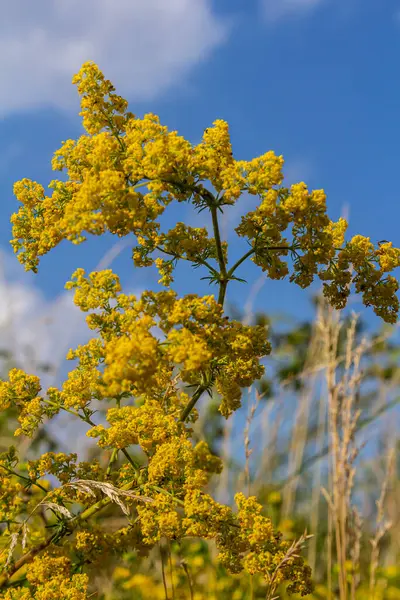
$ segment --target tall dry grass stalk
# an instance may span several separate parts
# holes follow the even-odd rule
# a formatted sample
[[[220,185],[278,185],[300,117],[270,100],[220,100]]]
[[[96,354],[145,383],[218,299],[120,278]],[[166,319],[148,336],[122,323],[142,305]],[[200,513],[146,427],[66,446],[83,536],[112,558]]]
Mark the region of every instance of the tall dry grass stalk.
[[[262,409],[256,425],[259,425],[258,435],[257,439],[261,442],[258,446],[259,454],[257,457],[257,467],[255,473],[254,487],[256,495],[264,481],[273,481],[273,473],[275,465],[275,461],[277,450],[277,439],[281,414],[282,410],[280,412],[278,408],[283,406],[283,400],[281,396],[277,398],[269,398]]]
[[[266,395],[261,393],[252,386],[247,391],[247,414],[244,432],[244,439],[245,461],[244,469],[238,479],[237,486],[240,491],[244,486],[248,495],[250,495],[251,485],[250,460],[253,450],[250,446],[250,431],[255,414],[261,400]],[[263,273],[254,283],[251,287],[244,308],[243,323],[247,325],[251,324],[254,313],[254,304],[259,293],[267,281]]]
[[[314,573],[316,569],[317,555],[317,535],[320,518],[320,503],[322,480],[322,461],[318,461],[313,469],[312,480],[310,527],[310,531],[314,532],[314,536],[312,537],[308,546],[308,562]],[[320,394],[318,404],[318,416],[316,438],[315,450],[317,454],[322,452],[325,443],[326,433],[326,424],[327,414],[326,399],[323,394]]]
[[[368,575],[361,578],[361,567],[365,565],[363,537],[370,521],[362,518],[358,506],[353,505],[352,497],[355,492],[356,458],[363,447],[361,433],[376,423],[396,403],[387,399],[398,387],[400,369],[389,379],[375,380],[374,396],[368,400],[369,393],[364,365],[379,365],[380,358],[368,353],[376,346],[386,342],[393,330],[385,330],[381,336],[359,339],[356,314],[348,320],[342,319],[341,314],[320,303],[302,373],[295,375],[306,384],[300,394],[287,390],[290,378],[282,382],[276,395],[269,399],[252,426],[252,435],[258,434],[252,445],[258,465],[252,491],[258,493],[264,488],[279,483],[279,473],[272,467],[282,460],[282,442],[287,441],[288,455],[288,481],[282,489],[281,523],[286,519],[293,522],[300,506],[301,496],[296,493],[309,464],[314,464],[307,502],[308,527],[313,536],[308,545],[308,560],[315,573],[324,576],[328,588],[327,599],[356,600],[360,584],[368,584]],[[322,531],[327,532],[326,554],[322,557],[317,550]],[[249,415],[245,427],[245,442],[246,464],[249,459]],[[393,489],[387,500],[393,514],[399,516]],[[365,398],[371,411],[362,419],[360,398]],[[327,522],[322,521],[321,491],[327,502]],[[372,557],[377,565],[379,558],[379,539]],[[356,487],[360,498],[366,497],[366,489]],[[292,428],[288,428],[287,414],[294,415]],[[313,461],[306,453],[311,447],[317,459]],[[396,553],[396,541],[391,540],[392,558]],[[366,473],[357,462],[360,477]],[[276,422],[279,411],[283,416],[282,422]],[[328,471],[323,460],[324,455],[328,457]]]
[[[380,545],[382,539],[392,526],[392,522],[385,519],[385,503],[389,484],[393,472],[395,461],[395,453],[394,449],[391,449],[388,455],[386,475],[382,485],[380,496],[376,503],[377,511],[377,525],[375,534],[370,541],[371,547],[370,575],[369,582],[370,600],[375,600],[376,596],[376,578],[377,570],[379,565]]]
[[[332,477],[330,490],[323,490],[331,514],[338,567],[339,593],[340,600],[349,600],[348,572],[349,562],[353,573],[358,570],[359,565],[354,563],[359,557],[357,550],[360,536],[353,527],[351,516],[357,515],[351,504],[351,497],[356,469],[355,462],[360,449],[355,442],[355,435],[361,411],[357,406],[359,387],[362,379],[361,360],[367,346],[366,339],[356,346],[355,340],[357,316],[353,315],[349,326],[346,331],[346,347],[343,365],[338,365],[338,348],[339,336],[342,326],[338,313],[329,307],[319,319],[319,325],[324,342],[324,356],[326,364],[326,382],[328,399],[329,431],[331,443],[331,463]]]
[[[250,497],[251,485],[250,458],[253,452],[250,442],[250,431],[253,420],[261,399],[263,395],[258,392],[258,390],[255,390],[255,399],[251,400],[252,396],[251,391],[252,391],[251,387],[248,391],[248,414],[246,420],[246,424],[244,432],[245,461],[244,476],[244,482],[248,497],[249,495]]]
[[[351,527],[349,528],[350,538],[350,557],[353,567],[350,588],[350,596],[351,600],[356,600],[356,593],[360,583],[360,561],[361,551],[362,529],[363,521],[357,507],[352,507],[351,516]]]
[[[301,377],[304,386],[301,392],[294,417],[288,456],[288,475],[299,471],[302,463],[308,439],[308,434],[310,414],[315,389],[317,373],[314,368],[320,363],[321,343],[321,335],[318,327],[319,315],[313,326],[311,337],[304,366],[304,372],[309,374],[305,377]],[[287,485],[285,490],[282,511],[283,518],[288,519],[293,514],[296,498],[296,494],[300,477],[293,477]],[[318,306],[318,316],[322,308]]]

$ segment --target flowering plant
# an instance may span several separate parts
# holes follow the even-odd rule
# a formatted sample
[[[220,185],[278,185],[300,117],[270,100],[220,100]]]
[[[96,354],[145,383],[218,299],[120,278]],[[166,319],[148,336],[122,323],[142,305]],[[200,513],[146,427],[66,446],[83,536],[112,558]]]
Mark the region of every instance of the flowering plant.
[[[14,448],[0,456],[0,512],[1,518],[0,597],[6,599],[83,599],[91,596],[91,574],[100,562],[132,550],[147,555],[161,540],[180,542],[192,537],[215,541],[220,562],[232,575],[243,571],[263,578],[269,599],[283,581],[288,591],[307,595],[312,589],[309,570],[294,545],[282,539],[254,496],[235,495],[236,510],[217,502],[206,492],[209,479],[223,467],[204,441],[193,444],[192,427],[198,416],[196,405],[205,393],[219,395],[219,411],[227,418],[240,406],[242,389],[263,376],[262,360],[271,350],[264,326],[250,326],[224,317],[224,303],[228,287],[246,260],[252,260],[271,279],[287,278],[305,289],[317,276],[322,280],[324,295],[335,308],[344,307],[353,284],[365,303],[390,324],[396,321],[399,308],[397,280],[389,273],[400,264],[400,251],[387,241],[375,247],[368,238],[358,235],[345,243],[346,220],[331,221],[327,214],[324,190],[309,191],[304,183],[283,187],[283,158],[270,151],[250,161],[234,160],[227,123],[217,119],[196,146],[165,127],[153,113],[137,118],[94,63],[87,62],[73,80],[80,94],[85,136],[64,142],[53,158],[53,170],[64,170],[68,178],[50,182],[50,196],[39,183],[24,178],[13,187],[21,208],[12,217],[14,250],[25,269],[37,272],[40,258],[65,239],[81,245],[89,234],[135,235],[133,260],[136,267],[157,266],[164,291],[145,291],[140,298],[123,293],[118,276],[109,269],[88,274],[78,268],[65,287],[75,290],[74,302],[85,313],[94,338],[68,353],[67,358],[78,362],[60,388],[42,389],[39,377],[14,368],[0,385],[0,410],[16,409],[19,425],[14,435],[33,436],[44,421],[65,410],[88,425],[87,433],[110,458],[105,468],[98,461],[79,462],[76,454],[47,453],[22,465]],[[221,239],[219,215],[237,202],[243,192],[260,197],[259,207],[243,217],[235,233],[247,240],[250,249],[231,266],[226,242]],[[174,270],[180,260],[206,270],[209,281],[217,286],[217,296],[189,294],[181,298],[172,289]],[[212,238],[206,228],[192,228],[181,222],[163,232],[159,218],[169,204],[185,202],[211,214]],[[126,525],[112,533],[93,522],[93,516],[115,503],[126,517]],[[106,424],[95,423],[94,401],[108,404]],[[140,448],[145,459],[140,463],[134,458],[134,448]],[[59,485],[51,488],[47,476],[57,478]]]

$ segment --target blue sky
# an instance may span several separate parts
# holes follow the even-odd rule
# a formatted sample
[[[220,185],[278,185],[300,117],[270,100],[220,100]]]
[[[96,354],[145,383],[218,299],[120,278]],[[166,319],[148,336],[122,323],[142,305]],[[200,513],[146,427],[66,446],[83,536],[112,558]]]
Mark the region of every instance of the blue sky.
[[[50,168],[50,158],[63,140],[76,137],[81,131],[77,93],[69,81],[85,60],[95,60],[120,93],[130,101],[130,109],[139,116],[149,111],[159,114],[164,125],[177,130],[194,143],[198,143],[205,128],[218,118],[229,121],[235,158],[249,159],[271,149],[285,157],[287,181],[303,181],[327,192],[330,216],[335,219],[345,212],[350,218],[350,234],[358,233],[400,244],[398,229],[400,210],[397,196],[400,153],[398,146],[398,108],[400,104],[398,61],[400,54],[400,0],[178,0],[93,0],[56,3],[52,0],[43,0],[39,11],[24,0],[12,3],[0,2],[4,16],[0,29],[0,70],[3,79],[0,94],[0,246],[13,293],[33,298],[32,308],[24,302],[25,318],[43,313],[63,290],[64,283],[78,266],[92,270],[116,241],[109,236],[76,247],[65,243],[42,260],[38,275],[26,274],[10,252],[10,215],[18,208],[12,192],[12,182],[26,176],[46,185],[54,176]],[[256,307],[273,312],[289,312],[300,319],[311,315],[310,293],[284,282],[266,282],[256,300]],[[156,285],[156,274],[149,270],[133,270],[127,247],[112,264],[128,288],[139,290]],[[197,272],[178,277],[177,288],[180,293],[192,291],[207,293],[207,287],[196,287]],[[244,306],[250,289],[235,283],[228,299]],[[202,219],[180,209],[178,218],[200,224]],[[250,266],[240,273],[254,283],[260,273]],[[68,330],[67,302],[59,301],[62,311],[58,313]],[[254,199],[243,198],[241,210],[254,208]],[[240,213],[234,210],[228,225],[236,223]],[[371,309],[364,316],[375,323]],[[353,308],[362,309],[357,301]]]

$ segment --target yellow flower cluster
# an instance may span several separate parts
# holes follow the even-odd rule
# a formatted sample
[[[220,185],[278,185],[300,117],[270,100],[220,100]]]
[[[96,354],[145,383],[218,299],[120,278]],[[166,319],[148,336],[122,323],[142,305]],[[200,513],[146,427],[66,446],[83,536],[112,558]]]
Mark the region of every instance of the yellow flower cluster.
[[[127,112],[127,101],[115,94],[115,89],[111,82],[105,79],[103,74],[93,62],[86,62],[78,74],[73,77],[72,83],[76,85],[81,98],[81,114],[84,127],[88,133],[93,134],[99,133],[104,127],[110,127],[118,131],[123,131],[125,125],[133,115]]]
[[[155,583],[150,576],[138,573],[132,576],[130,570],[122,567],[117,567],[114,571],[113,576],[115,581],[121,582],[121,586],[124,591],[132,591],[139,600],[145,595],[155,600],[165,600],[165,591],[162,585]]]
[[[286,581],[291,581],[287,589],[288,593],[299,593],[303,596],[308,594],[312,591],[311,576],[311,570],[298,555],[288,556],[289,543],[281,540],[282,535],[273,530],[271,521],[261,514],[262,508],[255,497],[247,498],[241,492],[234,497],[238,508],[238,517],[241,528],[241,536],[248,545],[248,551],[244,559],[244,567],[251,574],[260,573],[267,581],[271,581],[272,577],[276,572],[275,579],[277,585]]]
[[[94,568],[107,558],[113,552],[115,540],[111,533],[107,533],[98,526],[92,525],[84,528],[76,532],[74,540],[74,548],[79,557]]]
[[[357,293],[361,293],[365,306],[374,306],[374,312],[386,322],[396,323],[399,309],[399,301],[396,294],[399,288],[399,284],[395,278],[387,273],[400,266],[400,249],[392,247],[392,243],[384,243],[375,248],[370,239],[363,236],[357,235],[352,238],[338,254],[337,259],[324,271],[320,275],[321,279],[331,282],[324,285],[324,293],[332,305],[338,308],[343,308],[350,292],[349,284],[353,281]],[[353,268],[351,272],[351,264]]]
[[[218,474],[222,472],[223,465],[221,459],[211,453],[209,447],[206,442],[202,440],[203,441],[198,442],[194,448],[194,464],[195,468],[203,470],[211,474],[216,473]]]
[[[163,493],[153,493],[153,504],[138,505],[137,509],[140,522],[140,529],[143,536],[144,543],[151,546],[158,542],[164,537],[170,540],[179,539],[182,537],[182,532],[181,519],[176,508],[176,503],[172,497]]]
[[[397,296],[398,286],[397,281],[387,273],[400,266],[400,249],[392,247],[392,243],[384,243],[375,247],[368,238],[358,235],[345,244],[344,237],[347,227],[346,221],[342,218],[336,223],[331,221],[326,212],[326,197],[322,189],[309,192],[305,183],[293,184],[290,189],[269,189],[260,193],[262,201],[259,207],[242,218],[242,222],[236,229],[238,235],[248,238],[253,245],[254,251],[253,261],[263,269],[271,279],[282,279],[289,274],[289,264],[281,258],[291,254],[293,266],[293,272],[289,279],[302,287],[310,286],[317,274],[324,283],[324,294],[335,308],[343,308],[350,293],[350,285],[354,284],[357,293],[362,293],[364,305],[373,306],[376,313],[386,321],[392,323],[396,321],[399,308]],[[281,236],[285,230],[290,235],[291,239]]]
[[[108,232],[120,236],[134,235],[133,262],[138,267],[155,265],[166,288],[172,284],[174,267],[180,259],[207,270],[210,281],[218,286],[218,296],[189,294],[180,299],[173,290],[145,291],[140,298],[122,293],[119,277],[108,269],[87,274],[78,268],[66,288],[75,290],[74,302],[87,315],[87,323],[95,337],[66,355],[77,363],[60,389],[51,386],[42,397],[39,378],[12,368],[8,381],[0,381],[0,410],[16,409],[20,426],[16,433],[32,436],[43,420],[65,410],[90,426],[88,437],[97,438],[100,449],[112,451],[107,468],[97,462],[77,463],[77,455],[50,452],[22,466],[23,478],[53,508],[51,527],[56,527],[54,536],[46,539],[46,527],[26,512],[36,498],[32,496],[23,507],[13,455],[0,468],[0,520],[28,519],[32,524],[27,537],[29,549],[24,555],[19,544],[14,550],[21,559],[0,573],[0,590],[13,574],[30,561],[27,587],[8,588],[1,599],[80,600],[87,597],[88,574],[78,573],[68,556],[75,556],[83,569],[109,552],[133,551],[144,554],[163,538],[181,543],[189,536],[215,540],[222,565],[233,575],[243,570],[269,583],[289,583],[288,591],[307,595],[311,589],[309,569],[297,555],[288,555],[288,547],[254,498],[236,495],[237,512],[215,501],[204,489],[213,474],[221,472],[222,464],[203,441],[193,445],[191,424],[197,419],[196,404],[204,392],[221,396],[219,410],[226,418],[240,406],[242,391],[265,373],[261,361],[271,351],[264,326],[248,326],[224,316],[226,289],[245,260],[251,257],[273,280],[287,277],[304,288],[318,275],[324,282],[324,292],[334,306],[343,307],[353,283],[365,302],[388,322],[395,322],[398,313],[397,282],[389,273],[400,265],[400,250],[385,242],[375,248],[368,238],[357,236],[345,244],[346,221],[328,219],[324,190],[309,191],[304,182],[283,188],[283,158],[269,151],[251,161],[237,161],[233,156],[228,124],[217,119],[196,146],[161,124],[154,113],[138,119],[93,62],[87,62],[73,79],[81,98],[81,114],[86,133],[76,141],[67,139],[53,157],[52,168],[66,172],[65,180],[50,182],[50,196],[38,182],[24,179],[15,184],[14,192],[21,206],[12,217],[14,250],[27,270],[37,271],[40,258],[65,239],[79,245],[88,236]],[[236,202],[243,192],[261,197],[259,207],[245,215],[235,232],[248,240],[251,249],[232,266],[228,264],[228,244],[220,238],[219,213]],[[210,212],[213,232],[179,223],[166,232],[161,231],[160,216],[171,202],[191,202],[196,210]],[[136,513],[129,526],[110,534],[88,520],[111,501]],[[94,421],[93,400],[107,400],[110,404],[104,425]],[[21,520],[14,521],[2,539],[21,536]],[[136,590],[144,581],[136,572],[125,589]],[[47,492],[51,484],[40,481],[46,474],[57,478],[61,485]],[[139,449],[142,462],[137,465],[129,453],[131,445]],[[84,510],[74,518],[66,505],[74,509],[81,504]],[[231,583],[221,579],[223,589],[231,591]],[[73,532],[73,539],[68,542],[62,539]],[[123,455],[129,463],[118,464]],[[193,388],[191,395],[181,388]],[[60,554],[50,553],[57,546]]]
[[[138,300],[133,296],[119,295],[119,280],[111,272],[97,273],[89,280],[83,276],[85,272],[81,269],[74,274],[75,280],[67,284],[68,288],[76,287],[75,302],[83,311],[100,308],[105,312],[89,316],[89,328],[98,328],[104,343],[92,341],[70,354],[68,358],[80,358],[80,366],[69,374],[69,380],[63,385],[62,399],[65,406],[79,406],[75,398],[81,399],[81,407],[87,403],[91,393],[95,398],[100,389],[104,397],[112,397],[122,394],[138,394],[161,393],[174,367],[179,366],[181,379],[190,385],[215,384],[222,398],[220,411],[227,416],[240,405],[241,388],[250,385],[263,374],[264,369],[259,360],[271,351],[263,326],[247,326],[235,321],[229,322],[223,317],[222,308],[212,296],[199,297],[194,294],[178,300],[174,291],[155,293],[148,291]],[[165,337],[163,341],[153,333],[156,326]],[[99,362],[104,362],[103,374],[98,371]],[[115,301],[113,308],[109,305],[111,300]]]
[[[0,381],[0,409],[3,410],[7,409],[13,403],[21,405],[31,402],[38,394],[41,390],[40,380],[39,377],[32,375],[28,375],[21,370],[14,368],[9,371],[9,381]]]
[[[30,587],[12,587],[0,595],[1,600],[58,600],[61,598],[68,600],[85,600],[88,596],[88,576],[85,574],[73,574],[71,561],[67,557],[45,552],[40,556],[36,557],[30,562],[26,577]]]
[[[0,462],[0,522],[5,522],[9,520],[11,521],[20,513],[23,502],[20,493],[24,487],[19,483],[13,481],[7,473],[3,469]]]
[[[111,425],[108,429],[101,425],[95,426],[86,434],[90,437],[100,437],[99,445],[102,447],[108,447],[123,448],[132,445],[140,445],[145,452],[149,452],[153,450],[159,445],[164,443],[170,438],[177,435],[181,426],[172,415],[165,414],[163,407],[154,401],[149,400],[139,407],[129,406],[109,409],[107,413],[107,421]]]
[[[65,289],[75,289],[75,303],[79,306],[82,311],[99,308],[105,309],[110,307],[110,300],[117,298],[117,293],[121,291],[121,287],[119,277],[110,270],[105,270],[98,272],[93,272],[89,274],[88,278],[84,278],[85,272],[83,269],[77,269],[73,276],[75,281],[67,282]]]
[[[206,485],[211,475],[222,471],[222,465],[219,458],[211,454],[207,444],[203,441],[194,447],[189,439],[190,431],[171,414],[166,414],[164,409],[156,402],[149,400],[139,407],[130,406],[109,409],[107,417],[110,427],[99,425],[88,431],[88,436],[100,438],[98,443],[100,447],[121,449],[134,445],[140,446],[147,456],[148,465],[141,473],[140,480],[142,485],[146,485],[150,495],[154,486],[162,486],[164,492],[171,493],[176,498],[183,498],[185,491],[190,488],[201,488]],[[152,504],[147,507],[138,510],[155,514],[158,510],[156,504]]]
[[[244,569],[251,575],[260,574],[269,582],[273,573],[278,583],[285,581],[291,581],[287,591],[291,593],[299,593],[304,596],[312,591],[311,574],[310,570],[298,555],[283,561],[289,547],[288,543],[281,540],[281,534],[275,531],[270,520],[261,515],[262,508],[254,497],[246,498],[241,492],[234,497],[239,510],[236,515],[226,506],[217,503],[209,496],[197,490],[187,492],[185,499],[185,518],[183,522],[187,535],[192,536],[215,539],[219,552],[219,560],[231,573],[237,573]]]
[[[50,418],[59,412],[60,407],[46,404],[44,400],[38,395],[41,390],[40,379],[36,376],[27,374],[23,371],[14,367],[9,373],[9,381],[0,381],[0,410],[4,410],[10,406],[15,407],[18,411],[18,420],[21,426],[16,430],[15,435],[25,435],[32,436],[34,432],[46,416]]]
[[[362,255],[362,275],[352,277],[346,265],[358,260],[357,239],[343,247],[346,224],[343,218],[334,224],[326,214],[326,198],[322,189],[309,192],[305,183],[294,184],[290,189],[282,187],[283,158],[270,151],[250,161],[236,161],[233,157],[228,125],[220,119],[205,131],[201,143],[194,147],[178,134],[161,125],[156,115],[146,114],[142,120],[127,112],[127,102],[115,94],[114,88],[94,63],[87,62],[73,79],[81,96],[83,123],[87,133],[76,142],[69,140],[55,153],[53,168],[68,171],[68,181],[51,181],[52,197],[46,197],[43,186],[26,179],[15,184],[15,195],[23,206],[12,218],[14,238],[12,244],[25,268],[36,270],[40,257],[65,238],[80,244],[85,238],[85,233],[99,235],[108,230],[120,236],[134,232],[140,245],[133,252],[136,266],[153,265],[155,251],[165,251],[169,258],[156,258],[163,285],[171,285],[174,262],[180,257],[204,266],[209,258],[219,260],[217,247],[226,252],[226,246],[207,236],[205,230],[188,228],[180,223],[166,234],[160,233],[157,219],[170,202],[192,200],[195,206],[202,209],[232,204],[244,191],[261,197],[260,207],[245,216],[236,231],[241,236],[248,238],[253,248],[253,259],[271,278],[280,279],[289,274],[289,265],[283,258],[290,253],[293,265],[291,280],[303,287],[308,287],[318,273],[324,282],[325,295],[338,307],[347,300],[349,283],[353,282],[359,292],[366,286],[364,301],[374,307],[377,314],[392,322],[398,310],[394,297],[396,285],[392,277],[381,278],[383,274],[399,266],[398,249],[375,248]],[[209,181],[218,195],[213,195],[202,183]],[[374,272],[367,255],[380,266]]]
[[[67,600],[86,600],[88,596],[88,576],[85,574],[71,574],[71,565],[70,560],[65,557],[53,557],[45,553],[41,556],[36,558],[30,563],[27,575],[28,581],[34,590],[33,595],[29,589],[18,587],[7,591],[4,595],[0,596],[4,600],[60,600],[60,598]]]
[[[63,484],[68,482],[75,478],[80,479],[99,480],[102,476],[102,470],[98,461],[94,460],[89,462],[84,461],[77,463],[77,453],[66,454],[61,452],[57,453],[51,452],[46,452],[38,460],[29,460],[27,464],[27,470],[30,478],[34,481],[36,481],[48,474],[55,476]]]

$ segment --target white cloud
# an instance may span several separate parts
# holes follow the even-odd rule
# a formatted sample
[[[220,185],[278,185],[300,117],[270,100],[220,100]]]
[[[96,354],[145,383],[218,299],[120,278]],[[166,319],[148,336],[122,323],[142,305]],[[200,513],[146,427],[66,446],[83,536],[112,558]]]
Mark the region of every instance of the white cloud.
[[[291,17],[302,16],[308,14],[315,9],[321,6],[325,0],[263,0],[263,11],[265,16],[268,21],[275,22]]]
[[[59,377],[60,373],[59,369],[64,362],[66,353],[69,348],[85,341],[90,336],[85,321],[85,315],[73,304],[73,292],[63,292],[59,297],[52,301],[47,301],[39,289],[34,285],[18,280],[10,280],[3,267],[8,267],[8,257],[2,253],[1,257],[0,288],[0,353],[6,352],[11,355],[11,365],[16,361],[17,365],[31,373],[39,374],[40,365],[47,364],[52,366],[52,372],[45,377],[46,383],[50,385],[49,378]]]
[[[33,278],[26,274],[18,279],[13,268],[16,258],[0,250],[0,378],[6,379],[9,369],[16,366],[31,374],[39,375],[43,391],[52,386],[59,387],[76,364],[65,360],[67,351],[87,342],[94,334],[87,326],[85,321],[87,314],[82,312],[73,302],[73,292],[64,291],[55,299],[47,301],[39,288],[32,283]],[[63,451],[82,451],[90,445],[85,435],[88,427],[69,414],[62,412],[48,425],[51,435],[62,444]],[[112,262],[124,248],[124,244],[115,244],[101,260],[96,270],[110,268]],[[140,297],[141,289],[127,289],[125,293],[132,293]],[[46,365],[50,367],[49,371],[42,369]]]
[[[42,0],[38,2],[0,0],[1,15],[0,28],[0,115],[45,105],[68,110],[77,105],[77,93],[71,82],[72,76],[86,60],[94,60],[117,88],[118,92],[132,99],[151,98],[181,81],[190,68],[208,57],[213,50],[227,38],[229,23],[213,13],[210,0]]]
[[[73,292],[65,292],[53,301],[47,301],[39,289],[33,285],[10,279],[1,269],[0,280],[0,377],[7,379],[9,369],[16,366],[31,374],[39,375],[43,391],[52,386],[59,386],[66,376],[67,370],[71,370],[72,365],[67,363],[65,356],[69,348],[85,342],[89,339],[90,333],[85,323],[85,315],[73,304]],[[79,451],[86,445],[78,439],[77,431],[84,440],[86,430],[76,418],[70,416],[66,419],[66,413],[61,413],[49,424],[48,431],[51,437],[61,444],[61,449],[65,451],[74,451],[78,447]],[[9,261],[6,255],[1,254],[2,263],[7,267]]]
[[[86,320],[87,313],[82,312],[73,302],[74,291],[62,291],[55,299],[47,300],[40,289],[34,283],[34,276],[23,273],[18,277],[15,276],[15,256],[0,250],[0,358],[6,350],[17,362],[19,367],[38,375],[38,365],[47,364],[53,367],[46,380],[46,385],[60,385],[72,363],[66,362],[65,357],[68,350],[86,342],[93,336],[93,332],[87,327]],[[112,263],[127,246],[127,240],[119,240],[104,255],[94,270],[99,270],[112,268]],[[125,292],[140,296],[143,290],[137,287],[135,289],[127,288]],[[54,378],[52,382],[47,381],[50,378]]]

